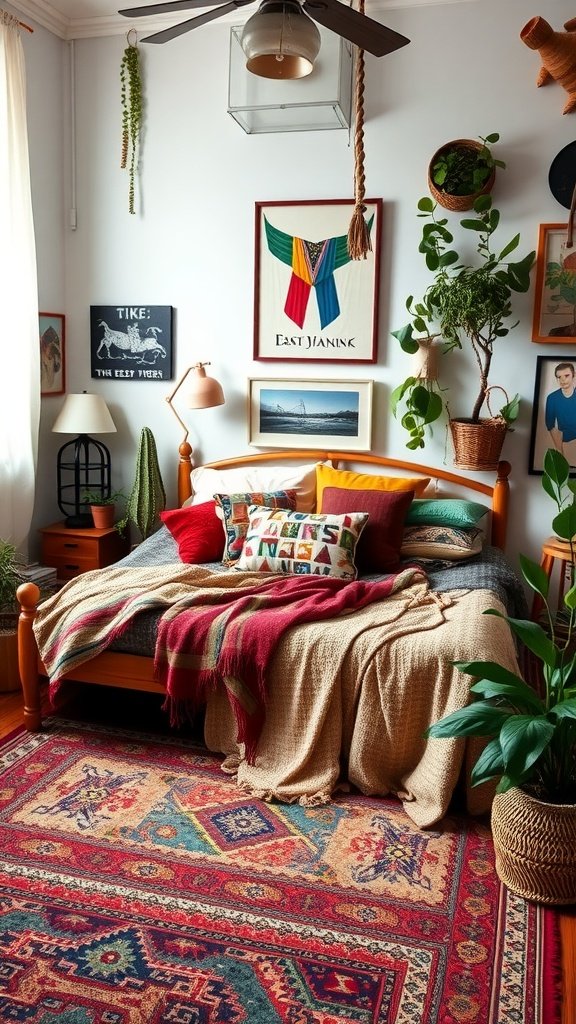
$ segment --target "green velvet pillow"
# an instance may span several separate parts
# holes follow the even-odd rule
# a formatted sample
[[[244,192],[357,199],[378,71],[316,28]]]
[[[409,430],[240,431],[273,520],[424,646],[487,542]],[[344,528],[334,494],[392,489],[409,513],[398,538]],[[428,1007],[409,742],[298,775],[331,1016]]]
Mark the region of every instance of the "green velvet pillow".
[[[462,499],[439,498],[435,499],[414,499],[408,511],[405,522],[406,525],[434,525],[458,528],[467,528],[475,526],[483,516],[490,511],[489,507],[477,502]]]

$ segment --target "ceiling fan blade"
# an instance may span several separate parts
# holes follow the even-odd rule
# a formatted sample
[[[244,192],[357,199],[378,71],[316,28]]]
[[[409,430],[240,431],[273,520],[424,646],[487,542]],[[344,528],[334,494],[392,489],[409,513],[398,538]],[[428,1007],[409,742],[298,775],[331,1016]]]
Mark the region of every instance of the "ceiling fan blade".
[[[322,25],[347,39],[361,48],[378,57],[383,56],[409,43],[409,39],[402,35],[336,0],[304,0],[303,9],[311,17]]]
[[[169,2],[160,3],[146,6],[141,6],[118,11],[118,14],[131,18],[134,17],[146,17],[152,15],[177,12],[195,8],[196,7],[204,7],[219,3],[221,0],[169,0]]]
[[[162,43],[167,42],[191,30],[218,18],[235,10],[240,6],[253,1],[251,0],[231,0],[231,2],[226,3],[214,10],[206,12],[189,20],[153,34],[142,38],[141,42],[158,43]]]

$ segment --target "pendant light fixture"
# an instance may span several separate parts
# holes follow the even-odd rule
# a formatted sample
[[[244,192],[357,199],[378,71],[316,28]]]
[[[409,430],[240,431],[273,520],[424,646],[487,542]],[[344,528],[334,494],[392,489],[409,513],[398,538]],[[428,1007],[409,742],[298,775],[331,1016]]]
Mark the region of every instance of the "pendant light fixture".
[[[315,22],[304,12],[298,0],[263,0],[257,11],[246,23],[242,33],[241,44],[246,56],[246,69],[256,76],[273,79],[299,79],[311,73],[320,48],[321,37]]]

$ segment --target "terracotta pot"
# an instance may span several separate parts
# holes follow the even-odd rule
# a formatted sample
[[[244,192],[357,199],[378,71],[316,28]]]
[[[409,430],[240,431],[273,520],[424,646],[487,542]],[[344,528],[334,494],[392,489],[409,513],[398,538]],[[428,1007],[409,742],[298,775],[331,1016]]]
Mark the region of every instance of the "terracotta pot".
[[[428,171],[428,186],[433,199],[442,207],[452,211],[461,212],[472,209],[474,202],[478,196],[490,193],[493,187],[495,179],[495,169],[494,166],[482,189],[470,195],[453,195],[435,184],[432,177],[433,168],[441,153],[448,149],[458,146],[479,151],[484,145],[476,140],[458,139],[446,143],[437,150],[430,161]]]
[[[115,507],[112,503],[107,505],[91,505],[90,508],[95,528],[102,529],[110,528],[114,525]]]
[[[517,787],[495,796],[492,807],[492,828],[496,859],[496,871],[502,882],[513,892],[527,899],[546,904],[576,904],[576,804],[553,804],[541,801]]]

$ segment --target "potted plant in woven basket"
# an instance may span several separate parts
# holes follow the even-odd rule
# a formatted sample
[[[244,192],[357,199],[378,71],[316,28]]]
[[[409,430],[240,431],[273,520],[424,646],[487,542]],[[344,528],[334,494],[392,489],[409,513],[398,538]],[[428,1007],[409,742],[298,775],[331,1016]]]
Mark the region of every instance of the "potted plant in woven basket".
[[[431,159],[428,170],[428,186],[431,194],[437,203],[447,209],[461,212],[472,209],[475,199],[480,195],[490,193],[494,185],[496,167],[505,168],[505,162],[494,158],[490,146],[499,141],[499,133],[493,133],[479,140],[459,139],[447,143],[438,149]]]
[[[419,303],[410,295],[405,305],[413,319],[398,331],[392,332],[405,352],[414,353],[420,341],[418,335],[441,334],[443,353],[470,346],[478,372],[478,389],[468,418],[449,417],[457,467],[466,469],[487,471],[496,469],[506,432],[518,413],[519,395],[510,396],[498,385],[489,385],[495,343],[519,323],[507,324],[512,312],[512,296],[514,292],[526,292],[530,284],[530,273],[535,257],[534,250],[516,262],[508,259],[519,245],[520,238],[518,234],[500,249],[493,251],[493,236],[499,226],[500,212],[493,206],[491,195],[481,195],[474,201],[474,217],[462,219],[459,224],[475,240],[476,264],[466,264],[453,245],[454,239],[445,217],[436,217],[437,205],[427,196],[418,202],[419,216],[425,219],[419,249],[434,277]],[[491,403],[496,390],[502,393],[505,399],[497,411]],[[480,417],[485,405],[489,417]]]
[[[574,560],[576,556],[576,482],[570,479],[568,461],[555,448],[546,451],[542,486],[558,507],[551,526],[558,537],[569,544],[572,561],[572,584],[564,596],[560,615],[556,617],[549,601],[550,579],[540,565],[520,555],[522,575],[530,588],[543,599],[543,623],[503,616],[541,670],[541,686],[538,693],[521,678],[493,661],[456,663],[460,670],[476,678],[471,688],[473,703],[434,724],[427,732],[432,737],[490,737],[472,771],[473,785],[499,778],[492,808],[492,826],[498,876],[512,891],[528,899],[551,904],[576,903],[576,586],[574,582]],[[485,614],[501,615],[495,609],[488,609]]]
[[[16,599],[16,591],[19,585],[24,581],[18,570],[15,546],[0,538],[0,692],[11,692],[17,690],[20,686],[20,681],[18,668],[17,637],[18,607]]]

